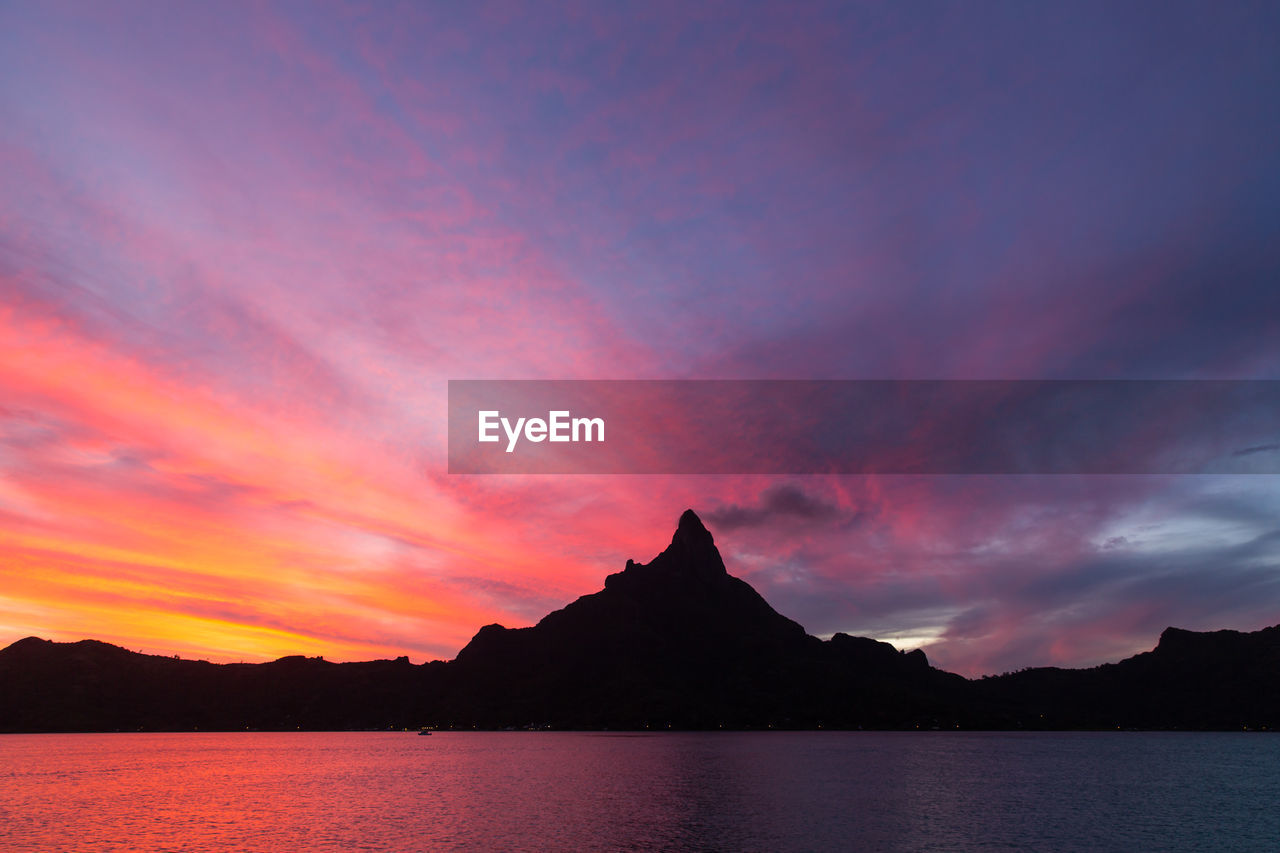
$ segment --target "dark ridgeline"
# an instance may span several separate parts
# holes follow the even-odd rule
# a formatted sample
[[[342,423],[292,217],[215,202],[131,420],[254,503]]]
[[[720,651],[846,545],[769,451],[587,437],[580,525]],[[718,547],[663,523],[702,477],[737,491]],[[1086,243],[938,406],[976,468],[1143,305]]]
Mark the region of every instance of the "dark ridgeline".
[[[1085,671],[1044,668],[973,681],[931,667],[922,652],[901,653],[888,644],[841,634],[822,642],[773,609],[749,584],[728,574],[711,535],[692,511],[686,511],[668,548],[646,565],[629,561],[624,571],[607,577],[604,590],[586,595],[527,629],[484,626],[453,661],[411,665],[407,659],[339,664],[293,656],[264,664],[214,664],[138,654],[95,641],[61,644],[27,637],[0,652],[0,731],[336,729],[443,727],[666,728],[1112,728],[1259,729],[1280,726],[1280,626],[1252,633],[1165,630],[1155,651]]]
[[[963,679],[930,668],[922,651],[903,655],[887,644],[839,635],[826,643],[806,634],[800,625],[776,612],[749,584],[728,574],[711,535],[692,511],[684,512],[670,546],[647,565],[629,561],[624,571],[607,577],[604,590],[583,597],[530,628],[511,630],[493,624],[482,629],[451,665],[451,689],[446,691],[445,716],[474,720],[482,727],[551,720],[576,727],[644,728],[649,727],[705,728],[762,726],[895,725],[922,712],[934,713],[950,707],[943,700],[963,685]]]

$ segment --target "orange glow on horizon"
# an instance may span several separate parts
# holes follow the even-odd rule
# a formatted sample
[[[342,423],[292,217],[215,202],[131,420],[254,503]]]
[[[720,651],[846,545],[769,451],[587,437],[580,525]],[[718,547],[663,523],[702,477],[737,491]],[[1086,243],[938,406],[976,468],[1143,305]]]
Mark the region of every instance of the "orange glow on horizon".
[[[190,653],[219,660],[266,659],[300,653],[345,660],[410,654],[419,659],[451,657],[481,625],[496,621],[519,625],[531,621],[459,582],[458,575],[502,576],[506,584],[528,577],[530,589],[560,586],[514,542],[488,534],[482,513],[464,513],[421,473],[402,470],[377,442],[361,442],[327,428],[322,417],[269,414],[247,408],[211,389],[179,382],[88,339],[66,324],[0,308],[0,385],[8,396],[78,425],[74,435],[43,449],[42,467],[7,478],[0,490],[0,509],[10,515],[0,539],[6,581],[0,608],[0,635],[49,634],[51,627],[20,616],[34,609],[71,628],[52,631],[61,639],[95,638],[172,653]]]

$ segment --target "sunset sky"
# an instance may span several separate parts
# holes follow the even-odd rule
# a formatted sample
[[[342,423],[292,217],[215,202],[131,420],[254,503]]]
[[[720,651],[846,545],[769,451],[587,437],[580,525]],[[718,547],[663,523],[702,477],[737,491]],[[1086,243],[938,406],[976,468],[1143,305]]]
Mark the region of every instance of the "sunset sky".
[[[1089,665],[1151,648],[1163,627],[1255,629],[1280,622],[1280,476],[984,476],[459,476],[446,473],[447,379],[1178,379],[1280,377],[1280,11],[1274,3],[521,4],[0,4],[0,647],[24,637],[93,638],[151,652],[231,662],[301,653],[335,660],[452,658],[482,624],[527,625],[664,548],[683,509],[694,507],[715,535],[728,567],[814,635],[843,631],[925,649],[934,664],[972,676],[1040,664]]]

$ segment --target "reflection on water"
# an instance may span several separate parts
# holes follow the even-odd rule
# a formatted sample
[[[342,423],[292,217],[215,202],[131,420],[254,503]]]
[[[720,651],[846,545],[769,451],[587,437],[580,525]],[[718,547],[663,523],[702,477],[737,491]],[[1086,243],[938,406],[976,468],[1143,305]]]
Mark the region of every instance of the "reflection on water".
[[[1280,835],[1280,738],[1268,735],[1091,733],[1040,734],[728,733],[640,735],[541,733],[440,733],[428,739],[404,733],[0,735],[0,849],[7,851],[307,851],[484,849],[949,850],[984,848],[1067,850],[1274,850]]]

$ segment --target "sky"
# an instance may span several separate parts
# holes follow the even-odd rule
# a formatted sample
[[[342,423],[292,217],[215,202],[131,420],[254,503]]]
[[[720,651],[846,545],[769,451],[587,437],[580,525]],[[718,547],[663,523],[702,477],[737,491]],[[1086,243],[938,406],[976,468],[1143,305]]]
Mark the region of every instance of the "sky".
[[[1280,478],[1273,476],[465,476],[446,473],[448,379],[1280,379],[1280,9],[1268,3],[955,3],[307,4],[0,4],[0,646],[32,634],[226,662],[315,654],[334,660],[452,658],[482,624],[527,625],[664,548],[683,509],[693,507],[712,531],[730,569],[815,635],[842,631],[925,649],[934,664],[971,676],[1037,665],[1087,666],[1152,648],[1163,627],[1252,630],[1280,622]]]

